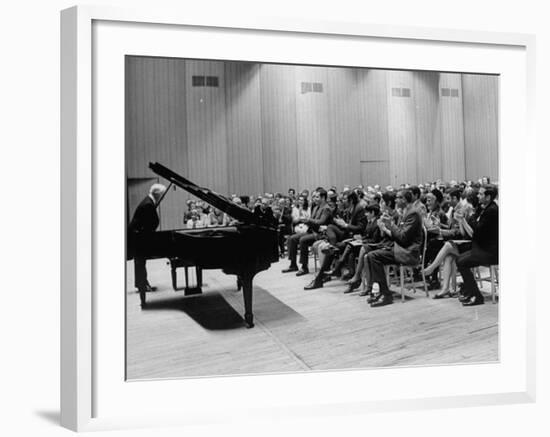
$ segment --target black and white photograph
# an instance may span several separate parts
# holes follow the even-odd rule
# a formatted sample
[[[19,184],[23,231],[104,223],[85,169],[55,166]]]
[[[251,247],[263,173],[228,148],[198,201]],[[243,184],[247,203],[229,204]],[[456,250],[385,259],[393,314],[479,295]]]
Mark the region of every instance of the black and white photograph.
[[[124,60],[126,201],[126,294],[126,379],[139,380],[489,363],[499,361],[499,76],[481,73],[385,69],[348,66],[308,65],[126,55]]]

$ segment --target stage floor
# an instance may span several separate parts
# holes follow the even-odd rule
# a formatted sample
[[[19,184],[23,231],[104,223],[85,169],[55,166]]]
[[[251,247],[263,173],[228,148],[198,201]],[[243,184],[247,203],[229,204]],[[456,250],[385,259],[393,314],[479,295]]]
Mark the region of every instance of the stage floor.
[[[175,378],[218,375],[294,372],[400,366],[435,365],[493,362],[498,360],[498,304],[490,303],[489,284],[485,283],[483,291],[487,298],[484,305],[465,308],[454,298],[435,300],[426,297],[423,291],[408,292],[404,304],[396,298],[393,305],[373,309],[357,293],[343,294],[346,285],[337,279],[328,283],[322,289],[307,291],[302,288],[313,279],[313,274],[297,277],[292,273],[282,275],[281,270],[289,265],[287,260],[280,261],[255,277],[253,298],[254,328],[246,329],[243,319],[244,309],[242,295],[236,288],[236,278],[215,270],[203,271],[203,295],[185,296],[183,291],[174,292],[171,284],[170,269],[165,260],[147,261],[149,280],[159,291],[147,294],[148,308],[142,311],[139,304],[139,295],[134,289],[133,262],[127,262],[127,379]],[[178,283],[184,284],[183,269],[178,269]]]

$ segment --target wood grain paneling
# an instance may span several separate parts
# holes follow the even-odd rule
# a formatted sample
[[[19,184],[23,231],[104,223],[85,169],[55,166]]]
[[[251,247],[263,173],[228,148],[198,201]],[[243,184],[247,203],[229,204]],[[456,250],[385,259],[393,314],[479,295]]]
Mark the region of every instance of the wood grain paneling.
[[[228,178],[228,188],[230,192],[243,194],[264,192],[263,181],[263,172],[260,93],[260,65],[256,64],[240,62],[226,62],[225,67],[227,142],[228,152],[227,156]]]
[[[465,143],[466,175],[468,179],[476,180],[484,176],[490,176],[492,180],[498,180],[498,76],[463,74],[462,79],[464,98],[464,121]]]
[[[360,183],[361,177],[360,161],[361,157],[361,138],[360,133],[361,115],[360,111],[361,95],[358,91],[360,86],[357,69],[328,68],[328,83],[326,89],[328,100],[330,133],[329,158],[330,184],[342,188],[344,184],[356,185]]]
[[[361,173],[361,183],[364,187],[371,186],[378,184],[382,187],[384,187],[390,184],[389,161],[363,161],[360,163]]]
[[[361,139],[360,154],[360,159],[364,161],[389,160],[388,132],[388,96],[386,82],[387,71],[381,70],[377,70],[357,69],[360,119],[359,122],[359,134]]]
[[[225,93],[224,63],[219,61],[204,61],[188,60],[185,67],[187,104],[187,133],[189,165],[188,173],[189,179],[198,184],[209,188],[221,193],[227,193],[228,183],[228,169],[226,116]],[[192,87],[192,79],[193,75],[218,77],[219,87]]]
[[[449,73],[441,73],[439,86],[440,90],[440,106],[441,122],[442,178],[447,181],[454,180],[463,180],[465,176],[464,137],[463,108],[462,87],[461,74]],[[458,95],[443,96],[441,90],[444,88],[452,90],[457,90]]]
[[[440,140],[441,130],[441,123],[439,109],[439,73],[435,72],[426,72],[416,71],[414,74],[414,91],[413,91],[416,115],[416,142],[417,164],[417,182],[433,181],[441,177],[441,144]]]
[[[294,66],[272,65],[261,65],[260,77],[261,82],[262,150],[263,162],[264,190],[274,192],[278,191],[286,192],[289,187],[293,187],[297,189],[306,188],[298,185],[298,163],[296,121],[296,75]]]
[[[298,66],[296,70],[296,82],[295,87],[297,96],[296,113],[298,164],[298,182],[300,187],[330,186],[331,182],[330,175],[330,130],[327,91],[327,68],[317,67],[306,67]],[[302,92],[302,82],[311,83],[322,83],[323,92]]]
[[[416,128],[414,94],[414,73],[406,71],[387,71],[388,119],[389,157],[390,180],[393,185],[398,185],[402,183],[417,183],[417,171]],[[410,90],[411,96],[407,97],[392,96],[392,88],[406,88]]]
[[[300,189],[334,185],[419,183],[427,180],[477,178],[485,175],[498,179],[498,77],[441,73],[274,65],[246,63],[135,57],[126,57],[126,160],[128,179],[141,179],[155,177],[148,168],[149,161],[159,161],[192,180],[222,193],[256,194],[260,192],[286,192],[289,187]],[[167,194],[160,208],[162,229],[181,228],[187,193],[178,189]],[[192,87],[192,75],[218,77],[219,87]],[[302,91],[302,82],[322,84],[322,92]],[[391,95],[394,88],[411,90],[409,97]],[[457,91],[442,97],[441,88]]]
[[[157,177],[147,168],[150,161],[158,161],[183,174],[187,174],[187,144],[185,82],[185,61],[177,59],[126,57],[126,161],[128,178],[146,178]],[[179,190],[177,193],[171,192],[166,195],[159,209],[161,220],[160,229],[173,229],[181,226],[182,205],[188,196]],[[144,188],[140,186],[139,188],[128,188],[129,197],[134,195],[129,191]],[[149,187],[147,185],[145,192],[138,195],[142,197],[146,195]],[[167,183],[161,179],[160,183]]]
[[[156,161],[171,165],[177,171],[186,171],[186,151],[185,80],[185,61],[177,59],[133,57],[127,56],[126,61],[126,145],[126,159],[128,178],[146,178],[152,175],[148,167],[149,161]]]

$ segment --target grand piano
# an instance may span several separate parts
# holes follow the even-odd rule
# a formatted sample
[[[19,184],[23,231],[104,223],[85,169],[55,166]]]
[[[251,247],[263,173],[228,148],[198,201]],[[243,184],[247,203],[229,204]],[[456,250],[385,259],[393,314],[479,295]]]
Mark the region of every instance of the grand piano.
[[[229,199],[206,188],[200,187],[159,163],[150,163],[149,168],[158,175],[227,214],[237,221],[236,226],[214,227],[199,229],[183,229],[154,232],[140,237],[129,250],[128,259],[138,256],[147,259],[163,258],[176,259],[188,265],[193,265],[203,269],[222,269],[223,273],[236,275],[242,288],[245,309],[244,320],[248,328],[253,327],[252,297],[253,289],[253,278],[257,273],[268,269],[272,263],[278,261],[277,230],[273,223],[234,203]],[[146,306],[145,292],[140,292],[142,306]]]

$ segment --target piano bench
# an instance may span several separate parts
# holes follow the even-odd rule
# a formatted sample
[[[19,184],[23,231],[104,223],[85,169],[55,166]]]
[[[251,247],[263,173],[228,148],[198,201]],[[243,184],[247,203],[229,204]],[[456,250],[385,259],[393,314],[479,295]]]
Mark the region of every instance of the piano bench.
[[[179,290],[177,283],[177,269],[183,267],[185,271],[185,284],[184,293],[186,296],[189,295],[202,294],[202,269],[186,260],[178,258],[170,258],[169,262],[171,269],[171,273],[172,285],[175,292]],[[189,286],[189,271],[188,269],[194,267],[195,269],[195,273],[197,281],[196,286],[192,287]]]

